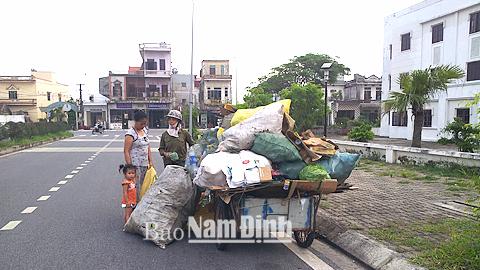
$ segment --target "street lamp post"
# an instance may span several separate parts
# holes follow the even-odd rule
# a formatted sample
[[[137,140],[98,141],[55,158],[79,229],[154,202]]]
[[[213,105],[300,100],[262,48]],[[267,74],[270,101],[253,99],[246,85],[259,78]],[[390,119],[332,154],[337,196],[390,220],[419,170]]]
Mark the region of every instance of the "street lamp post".
[[[328,123],[327,114],[327,87],[328,81],[329,71],[332,65],[332,63],[324,63],[321,67],[321,68],[324,72],[325,93],[325,100],[324,98],[325,104],[324,125],[324,137],[326,140],[327,134],[327,127]]]

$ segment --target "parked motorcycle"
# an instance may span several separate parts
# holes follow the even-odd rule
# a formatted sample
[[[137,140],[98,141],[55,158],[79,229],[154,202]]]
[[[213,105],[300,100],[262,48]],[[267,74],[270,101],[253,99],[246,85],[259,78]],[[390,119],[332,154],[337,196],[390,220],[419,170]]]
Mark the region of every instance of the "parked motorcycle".
[[[103,129],[102,125],[96,124],[95,125],[92,130],[92,134],[98,133],[102,134],[103,133]]]

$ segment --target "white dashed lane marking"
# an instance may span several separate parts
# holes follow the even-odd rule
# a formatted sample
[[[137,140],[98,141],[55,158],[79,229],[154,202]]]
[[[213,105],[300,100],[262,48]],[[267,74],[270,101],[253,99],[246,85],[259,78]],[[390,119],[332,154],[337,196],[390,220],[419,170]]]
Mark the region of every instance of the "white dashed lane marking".
[[[74,177],[74,175],[69,175],[65,176],[65,179],[70,179]]]
[[[36,200],[38,201],[44,201],[48,200],[51,196],[42,196],[38,199]]]
[[[89,158],[88,161],[91,161],[95,158]]]
[[[61,185],[65,184],[69,181],[59,181],[58,184]]]
[[[31,213],[37,209],[37,207],[28,207],[22,211],[21,214],[27,214]]]
[[[85,163],[90,163],[90,160],[86,160],[88,161],[85,161]]]
[[[82,164],[81,165],[81,166],[85,166],[88,165],[84,163]]]
[[[78,170],[73,170],[71,173],[75,174],[79,172]]]
[[[83,169],[83,167],[76,167],[77,170],[79,170]],[[82,163],[82,165],[83,165],[83,164]]]
[[[11,221],[5,225],[5,226],[0,229],[0,231],[5,230],[11,230],[13,229],[22,222],[21,220],[19,221]]]
[[[61,188],[59,187],[53,187],[48,191],[53,192],[55,192],[59,190]]]

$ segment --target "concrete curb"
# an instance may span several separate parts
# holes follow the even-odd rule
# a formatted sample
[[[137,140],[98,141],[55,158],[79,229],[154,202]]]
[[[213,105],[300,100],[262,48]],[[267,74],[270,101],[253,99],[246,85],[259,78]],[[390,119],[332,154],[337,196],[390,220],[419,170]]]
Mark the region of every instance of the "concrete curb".
[[[348,228],[348,226],[342,224],[333,218],[324,213],[317,213],[317,230],[320,235],[343,250],[372,268],[378,270],[428,270],[426,269],[409,263],[404,256],[388,248],[379,242]]]
[[[9,147],[2,149],[0,149],[0,156],[8,154],[26,149],[42,145],[56,141],[61,140],[75,136],[73,135],[69,136],[63,136],[52,138],[46,140],[28,143],[28,144],[12,146],[13,147]]]

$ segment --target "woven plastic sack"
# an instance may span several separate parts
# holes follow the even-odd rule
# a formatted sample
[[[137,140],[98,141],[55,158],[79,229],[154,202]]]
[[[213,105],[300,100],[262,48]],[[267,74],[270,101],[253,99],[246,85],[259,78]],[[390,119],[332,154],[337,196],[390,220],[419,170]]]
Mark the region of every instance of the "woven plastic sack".
[[[238,124],[247,119],[265,107],[266,106],[261,106],[256,108],[250,109],[240,109],[236,111],[230,123],[232,127]],[[289,114],[290,104],[291,106],[291,100],[289,99],[284,99],[286,100],[281,100],[275,103],[280,103],[284,105],[283,109],[286,114]]]
[[[163,172],[147,191],[126,223],[124,228],[126,232],[137,233],[154,242],[155,244],[164,249],[168,244],[174,240],[174,233],[178,232],[186,225],[189,216],[193,215],[193,211],[195,206],[195,194],[196,190],[186,169],[180,166],[172,165],[166,167]]]
[[[299,179],[299,175],[300,171],[306,167],[308,165],[302,160],[299,161],[291,162],[273,163],[274,167],[279,170],[280,174],[286,176],[290,179],[295,180]]]
[[[283,103],[273,103],[266,106],[249,118],[239,124],[228,129],[219,136],[219,143],[217,151],[229,152],[234,153],[238,153],[242,150],[249,150],[253,145],[255,138],[254,134],[257,133],[267,132],[280,134],[281,133],[283,118]]]
[[[343,184],[347,178],[348,178],[355,167],[356,163],[360,156],[360,154],[340,153],[337,151],[333,156],[328,159],[318,161],[316,165],[321,165],[333,179],[337,179],[338,185]]]
[[[254,135],[255,137],[254,144],[251,150],[253,152],[263,156],[276,163],[294,161],[301,161],[302,159],[298,151],[294,145],[282,134],[264,133],[255,133]]]

